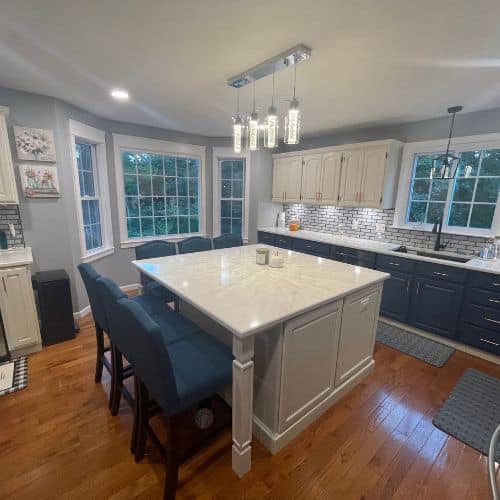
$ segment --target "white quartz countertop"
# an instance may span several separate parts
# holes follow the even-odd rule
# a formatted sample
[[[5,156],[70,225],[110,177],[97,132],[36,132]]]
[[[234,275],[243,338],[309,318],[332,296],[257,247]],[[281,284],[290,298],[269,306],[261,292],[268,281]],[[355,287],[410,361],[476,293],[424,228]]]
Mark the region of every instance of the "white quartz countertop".
[[[16,266],[29,265],[33,263],[32,251],[30,247],[23,248],[16,248],[4,250],[0,250],[0,268]]]
[[[294,238],[298,238],[321,242],[353,248],[420,261],[430,262],[455,267],[496,274],[500,274],[500,260],[486,260],[478,257],[470,256],[470,260],[464,263],[401,252],[394,251],[401,245],[406,245],[403,240],[399,243],[390,243],[336,235],[306,230],[291,231],[288,229],[284,229],[273,227],[261,227],[257,229],[260,231],[287,236]],[[422,248],[423,252],[430,249]],[[466,258],[468,255],[458,255]],[[440,252],[445,255],[448,252]]]
[[[280,251],[286,261],[282,269],[256,264],[256,248],[266,245],[248,245],[240,247],[164,257],[132,262],[140,271],[162,284],[237,336],[244,337],[258,332],[307,311],[389,278],[389,274],[287,250]]]

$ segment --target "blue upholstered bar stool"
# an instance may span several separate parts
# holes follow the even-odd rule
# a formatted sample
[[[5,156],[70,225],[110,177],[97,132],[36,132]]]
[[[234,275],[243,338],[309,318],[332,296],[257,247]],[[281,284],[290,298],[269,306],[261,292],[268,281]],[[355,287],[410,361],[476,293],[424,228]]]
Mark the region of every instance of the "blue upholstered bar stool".
[[[196,237],[191,237],[179,242],[178,245],[180,255],[181,254],[192,253],[210,250],[212,249],[212,244],[210,239],[202,237],[194,236]]]
[[[213,245],[214,249],[219,249],[243,246],[243,241],[241,236],[233,234],[224,234],[217,237],[213,238]]]
[[[167,242],[159,240],[155,240],[135,247],[136,260],[141,260],[175,255],[177,252],[175,243]],[[140,273],[140,279],[145,295],[154,295],[169,303],[174,301],[176,310],[178,310],[178,297],[169,290],[147,276],[143,273]]]
[[[116,415],[119,408],[121,396],[121,389],[124,379],[132,375],[132,371],[128,368],[124,369],[121,355],[113,349],[113,343],[111,338],[111,347],[105,347],[104,332],[109,336],[110,327],[104,303],[101,299],[97,283],[101,276],[91,264],[83,263],[77,266],[81,276],[88,296],[95,324],[96,334],[97,353],[95,375],[95,383],[101,382],[103,366],[111,373],[111,385],[109,401],[109,406],[112,414]],[[139,304],[147,311],[151,314],[157,314],[168,309],[164,302],[158,297],[152,296],[141,295],[131,299]],[[111,361],[108,361],[105,355],[107,351],[111,351]],[[121,296],[126,296],[121,290],[117,287],[120,292]],[[126,399],[131,403],[130,397]]]
[[[184,451],[181,435],[191,432],[197,444],[201,444],[221,423],[217,413],[211,429],[195,425],[193,410],[197,404],[211,398],[219,391],[231,384],[232,378],[232,355],[230,349],[199,329],[183,333],[180,339],[175,341],[166,337],[165,331],[145,310],[128,298],[119,298],[111,307],[111,330],[119,333],[118,343],[134,369],[135,395],[134,435],[135,439],[134,449],[136,460],[143,458],[147,434],[151,435],[155,444],[162,446],[149,425],[149,418],[155,413],[154,407],[160,409],[166,421],[167,431],[167,444],[166,451],[161,447],[167,460],[167,472],[163,497],[170,500],[175,498],[179,466],[193,454],[193,440],[189,439],[189,446]],[[102,278],[99,283],[103,288],[110,285]]]

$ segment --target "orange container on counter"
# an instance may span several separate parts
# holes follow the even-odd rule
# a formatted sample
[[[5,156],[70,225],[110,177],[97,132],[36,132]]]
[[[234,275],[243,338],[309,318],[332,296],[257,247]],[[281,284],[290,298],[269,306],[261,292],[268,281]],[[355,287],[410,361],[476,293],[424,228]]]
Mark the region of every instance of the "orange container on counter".
[[[300,226],[298,221],[296,220],[292,220],[289,225],[289,230],[292,231],[296,231],[298,230]]]

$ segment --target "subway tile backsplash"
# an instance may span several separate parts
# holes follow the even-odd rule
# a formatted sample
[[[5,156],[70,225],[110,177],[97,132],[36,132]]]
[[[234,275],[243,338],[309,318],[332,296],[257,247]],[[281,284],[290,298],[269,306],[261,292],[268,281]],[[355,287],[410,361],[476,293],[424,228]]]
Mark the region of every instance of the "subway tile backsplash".
[[[287,226],[292,218],[298,218],[302,229],[310,230],[333,234],[342,234],[349,236],[394,243],[432,249],[435,241],[435,234],[423,231],[400,229],[393,228],[394,209],[385,210],[362,208],[350,208],[331,206],[311,206],[299,204],[286,204],[284,206]],[[486,242],[486,238],[458,235],[443,234],[442,241],[448,244],[446,251],[467,254],[477,255]],[[385,232],[378,234],[375,228],[376,223],[385,223]],[[353,230],[352,221],[358,221],[358,228]]]
[[[0,230],[4,231],[6,235],[8,247],[20,246],[24,246],[25,244],[19,209],[18,205],[4,205],[0,207]],[[12,238],[9,227],[9,224],[13,224],[16,230],[16,234],[15,238]]]

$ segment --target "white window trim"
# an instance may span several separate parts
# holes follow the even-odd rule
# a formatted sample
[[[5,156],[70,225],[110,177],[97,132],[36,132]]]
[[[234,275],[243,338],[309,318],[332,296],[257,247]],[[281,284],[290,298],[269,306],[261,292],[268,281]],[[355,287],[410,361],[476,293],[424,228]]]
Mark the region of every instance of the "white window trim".
[[[206,217],[205,202],[206,198],[205,171],[205,163],[206,147],[148,138],[118,134],[113,134],[114,157],[119,221],[120,242],[121,248],[131,248],[148,241],[158,240],[179,241],[191,236],[201,236],[206,237]],[[124,150],[134,150],[156,154],[191,157],[198,158],[200,162],[200,181],[199,204],[200,208],[199,225],[200,232],[171,236],[155,236],[136,238],[129,238],[126,225],[125,201],[123,177],[123,168],[120,154]]]
[[[406,216],[410,193],[414,158],[416,154],[431,153],[441,150],[446,151],[447,139],[408,143],[404,146],[402,158],[393,226],[394,228],[424,231],[431,231],[434,224],[418,223],[406,223]],[[487,134],[474,136],[458,137],[451,140],[450,148],[456,152],[475,149],[500,149],[500,134]],[[490,230],[469,228],[448,227],[443,224],[443,233],[469,236],[488,237],[500,234],[500,206],[497,199],[497,205]],[[450,202],[448,196],[446,203]]]
[[[108,177],[105,132],[95,128],[73,120],[69,120],[70,140],[70,151],[73,168],[73,180],[79,235],[82,262],[89,262],[114,254]],[[99,205],[101,220],[101,233],[103,246],[97,249],[86,251],[83,219],[76,152],[75,144],[77,139],[87,141],[95,146],[96,160],[96,180],[99,193]]]
[[[213,174],[213,237],[220,236],[221,232],[220,196],[220,171],[219,164],[220,160],[245,159],[245,184],[244,197],[243,220],[242,236],[245,243],[248,243],[249,213],[250,188],[251,168],[251,164],[250,160],[251,156],[249,151],[241,153],[234,153],[232,148],[228,147],[213,147],[213,154],[212,166]]]

